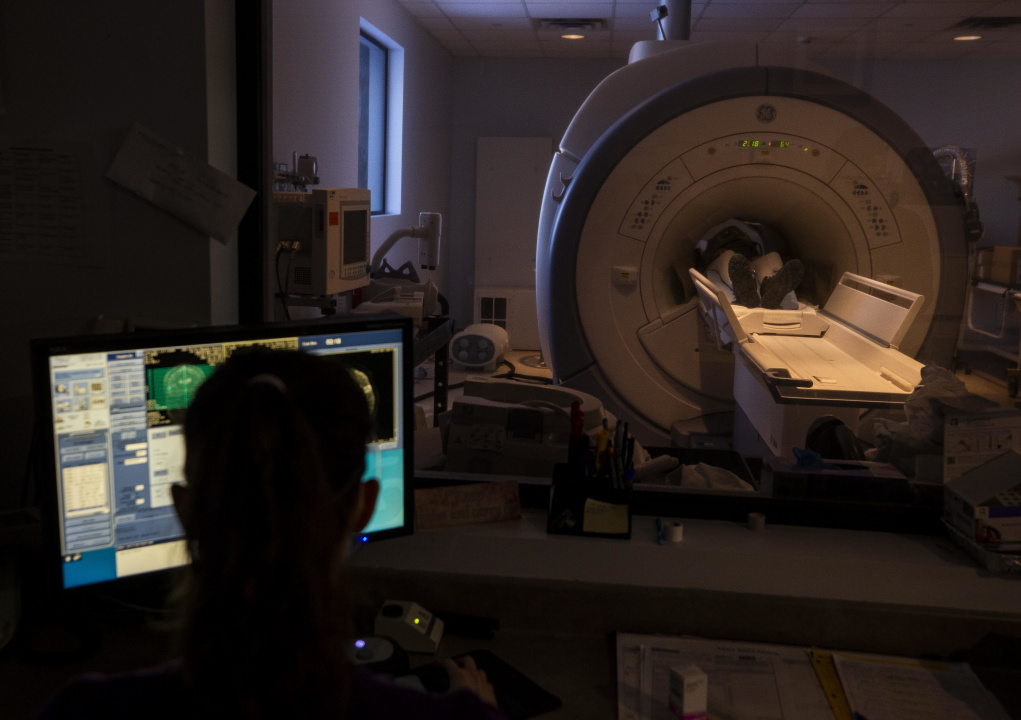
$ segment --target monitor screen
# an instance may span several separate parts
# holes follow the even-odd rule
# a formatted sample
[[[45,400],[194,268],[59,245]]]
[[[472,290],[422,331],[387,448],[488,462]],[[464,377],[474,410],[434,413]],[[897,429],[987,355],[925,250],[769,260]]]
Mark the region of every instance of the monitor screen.
[[[257,345],[340,358],[338,372],[349,372],[366,391],[374,421],[374,434],[366,449],[366,477],[379,479],[380,491],[375,512],[357,540],[364,541],[412,532],[413,431],[411,321],[402,317],[317,320],[295,323],[42,340],[32,343],[37,419],[42,431],[42,451],[37,476],[55,564],[59,562],[64,589],[176,567],[188,562],[183,533],[175,513],[170,488],[184,481],[183,415],[201,383],[237,349]]]

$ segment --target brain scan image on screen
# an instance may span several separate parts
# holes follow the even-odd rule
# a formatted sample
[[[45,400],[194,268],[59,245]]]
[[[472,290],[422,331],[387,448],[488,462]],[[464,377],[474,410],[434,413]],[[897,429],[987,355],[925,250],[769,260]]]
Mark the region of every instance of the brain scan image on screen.
[[[174,408],[184,408],[189,406],[197,390],[206,378],[207,374],[194,365],[182,365],[169,370],[162,378],[162,390],[168,406]]]

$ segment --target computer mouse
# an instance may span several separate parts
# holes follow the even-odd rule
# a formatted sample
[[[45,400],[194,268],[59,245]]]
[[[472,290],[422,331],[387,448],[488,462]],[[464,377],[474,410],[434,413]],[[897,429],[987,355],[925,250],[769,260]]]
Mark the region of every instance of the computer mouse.
[[[347,648],[347,656],[352,665],[359,666],[376,673],[380,673],[392,676],[407,672],[409,665],[409,659],[407,654],[400,645],[390,638],[383,636],[360,636],[351,641]]]
[[[355,639],[348,649],[348,658],[353,665],[365,665],[385,662],[395,654],[395,645],[389,638],[376,636],[371,636]]]

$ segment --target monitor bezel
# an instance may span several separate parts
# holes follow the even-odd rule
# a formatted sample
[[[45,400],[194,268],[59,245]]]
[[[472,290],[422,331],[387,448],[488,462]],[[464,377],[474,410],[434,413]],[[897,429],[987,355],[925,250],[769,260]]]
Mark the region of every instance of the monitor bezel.
[[[126,576],[65,588],[60,538],[60,514],[55,444],[53,438],[54,410],[51,395],[49,358],[55,355],[126,350],[132,349],[334,333],[345,333],[378,330],[400,330],[402,339],[402,382],[404,473],[404,523],[399,527],[356,534],[351,542],[362,543],[409,535],[414,532],[414,440],[413,323],[407,316],[389,315],[342,316],[251,325],[210,326],[176,329],[149,330],[118,334],[73,336],[33,339],[30,344],[35,422],[39,435],[33,455],[34,480],[41,519],[43,559],[53,570],[43,570],[49,585],[61,593],[80,591],[113,583],[133,583],[179,571],[181,566]]]

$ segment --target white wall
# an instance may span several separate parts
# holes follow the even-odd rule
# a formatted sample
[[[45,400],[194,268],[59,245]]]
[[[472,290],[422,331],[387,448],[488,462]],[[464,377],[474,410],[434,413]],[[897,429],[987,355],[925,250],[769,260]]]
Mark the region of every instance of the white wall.
[[[892,61],[873,61],[866,68],[849,61],[830,61],[825,64],[839,77],[852,83],[857,76],[861,87],[900,115],[931,148],[952,144],[977,150],[975,195],[986,230],[981,245],[1013,245],[1017,243],[1021,205],[1018,201],[1019,187],[1006,177],[1021,175],[1021,145],[1017,137],[1018,120],[1021,116],[1021,65],[1017,61],[1001,60]]]
[[[403,170],[401,212],[372,218],[372,244],[374,250],[396,229],[416,225],[420,211],[441,212],[444,216],[444,233],[440,267],[434,272],[418,270],[421,278],[435,280],[445,292],[451,250],[446,231],[450,207],[451,81],[452,57],[396,0],[278,0],[273,6],[273,162],[291,164],[292,152],[317,156],[320,187],[353,187],[357,185],[359,37],[359,18],[363,18],[404,48]],[[397,267],[408,259],[417,262],[417,240],[402,239],[388,256],[389,263]]]
[[[32,425],[28,351],[30,338],[89,333],[97,317],[128,318],[136,325],[176,327],[208,323],[210,313],[209,238],[104,177],[104,173],[133,124],[138,123],[202,159],[207,153],[205,22],[203,0],[159,4],[117,0],[100,3],[68,3],[57,0],[0,0],[0,81],[3,85],[0,113],[0,146],[10,143],[27,147],[71,146],[85,158],[73,176],[93,195],[87,207],[97,220],[79,245],[95,255],[90,262],[69,261],[67,257],[0,259],[0,374],[4,379],[0,393],[0,510],[17,502]]]
[[[1007,178],[1021,176],[1021,145],[1017,140],[1017,127],[1021,112],[1021,67],[1017,61],[1002,60],[944,61],[885,61],[862,64],[832,61],[826,64],[834,73],[848,81],[858,78],[860,86],[900,115],[920,136],[929,147],[956,145],[977,151],[974,181],[974,194],[986,232],[977,246],[1017,245],[1021,213],[1020,186]],[[1004,314],[1003,300],[989,293],[975,293],[972,315],[974,326],[996,334],[1005,320],[1005,336],[998,340],[966,330],[962,337],[962,348],[989,347],[1016,356],[1019,345],[1019,314],[1009,304]]]
[[[553,150],[562,137],[575,113],[587,96],[600,81],[623,64],[621,60],[598,59],[476,58],[455,58],[454,69],[451,179],[451,216],[444,221],[457,255],[450,257],[449,273],[460,280],[447,286],[444,291],[451,305],[451,312],[461,328],[472,322],[477,140],[481,137],[553,137]],[[534,256],[534,246],[522,249],[525,255]]]
[[[207,95],[208,160],[211,165],[232,177],[237,178],[236,50],[233,0],[205,0]],[[238,319],[237,236],[236,231],[226,242],[210,241],[210,325],[235,324]]]

